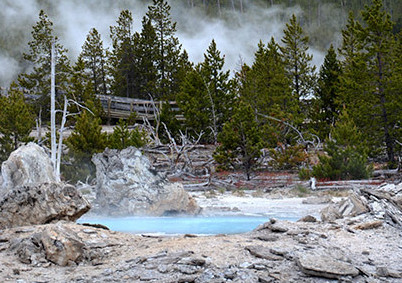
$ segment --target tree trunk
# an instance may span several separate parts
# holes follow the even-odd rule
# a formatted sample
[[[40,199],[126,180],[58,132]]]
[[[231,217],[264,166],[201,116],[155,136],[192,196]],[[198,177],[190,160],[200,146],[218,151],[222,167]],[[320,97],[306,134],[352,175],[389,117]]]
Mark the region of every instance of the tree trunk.
[[[56,43],[52,42],[51,51],[51,108],[50,112],[51,118],[51,159],[53,166],[53,170],[56,176],[56,153],[57,149],[56,138],[56,123],[55,96],[55,63],[56,59],[55,50],[55,44]],[[60,181],[58,180],[56,179],[56,181]]]
[[[388,162],[392,164],[393,163],[395,162],[394,149],[394,142],[392,137],[390,133],[388,117],[388,115],[386,107],[386,100],[384,91],[383,80],[383,67],[382,56],[381,52],[377,52],[378,76],[378,91],[380,98],[381,108],[382,112],[382,116],[384,131],[384,138],[386,146]]]

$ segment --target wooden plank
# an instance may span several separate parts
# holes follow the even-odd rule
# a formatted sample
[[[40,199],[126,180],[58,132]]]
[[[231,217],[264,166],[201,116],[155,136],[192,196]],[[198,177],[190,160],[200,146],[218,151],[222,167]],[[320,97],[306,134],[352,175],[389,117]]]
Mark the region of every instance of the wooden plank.
[[[175,112],[177,112],[176,119],[180,121],[184,121],[185,119],[181,113],[176,101],[169,101],[165,102],[161,101],[155,101],[147,100],[113,96],[101,95],[96,95],[99,99],[106,115],[108,119],[114,118],[121,119],[127,119],[134,111],[137,115],[137,121],[142,121],[144,117],[150,120],[154,121],[154,107],[162,108],[164,103],[168,103],[172,106],[171,109]]]

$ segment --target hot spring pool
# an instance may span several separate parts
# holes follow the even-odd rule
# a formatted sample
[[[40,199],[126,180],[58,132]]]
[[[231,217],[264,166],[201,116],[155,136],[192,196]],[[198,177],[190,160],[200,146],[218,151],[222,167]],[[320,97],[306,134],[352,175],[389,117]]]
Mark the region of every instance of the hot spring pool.
[[[201,216],[197,217],[133,217],[103,218],[99,217],[89,218],[83,217],[76,222],[81,223],[102,224],[115,231],[126,232],[138,234],[145,233],[176,234],[234,234],[248,232],[254,229],[259,225],[268,221],[269,221],[269,217],[259,216],[220,216],[208,217]],[[291,217],[277,217],[280,219],[285,220],[295,221],[299,218]]]

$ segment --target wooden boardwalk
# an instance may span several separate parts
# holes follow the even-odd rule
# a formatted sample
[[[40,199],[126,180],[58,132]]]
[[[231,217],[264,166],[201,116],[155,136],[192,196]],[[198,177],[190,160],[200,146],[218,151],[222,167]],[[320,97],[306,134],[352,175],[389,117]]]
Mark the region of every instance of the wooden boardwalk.
[[[180,113],[180,109],[177,107],[177,103],[174,101],[164,102],[130,98],[113,96],[107,95],[96,95],[100,101],[104,111],[104,118],[113,119],[128,119],[132,113],[136,113],[136,121],[143,121],[143,119],[147,119],[150,121],[154,121],[157,113],[161,110],[166,103],[169,103],[173,111],[177,112],[176,119],[180,120],[184,120],[184,116]]]

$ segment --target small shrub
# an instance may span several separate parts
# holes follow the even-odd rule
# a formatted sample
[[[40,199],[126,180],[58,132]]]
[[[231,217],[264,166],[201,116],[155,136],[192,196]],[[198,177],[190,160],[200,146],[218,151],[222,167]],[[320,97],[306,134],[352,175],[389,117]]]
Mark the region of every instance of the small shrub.
[[[279,142],[276,149],[271,149],[270,152],[272,160],[270,163],[270,165],[279,170],[284,170],[295,169],[301,166],[307,159],[307,155],[304,150],[304,147],[301,145],[287,146]]]
[[[312,174],[319,179],[340,180],[357,179],[367,179],[371,175],[372,167],[367,165],[368,163],[367,153],[368,149],[364,142],[362,135],[358,130],[353,121],[349,117],[345,109],[344,110],[335,126],[331,128],[331,134],[332,138],[328,140],[324,149],[328,155],[323,155],[319,156],[320,163],[313,167],[313,171]]]
[[[300,180],[309,180],[312,176],[312,171],[304,167],[299,170],[298,175]]]
[[[220,187],[219,189],[218,187],[218,191],[220,194],[224,194],[226,191],[226,189],[222,187]]]

